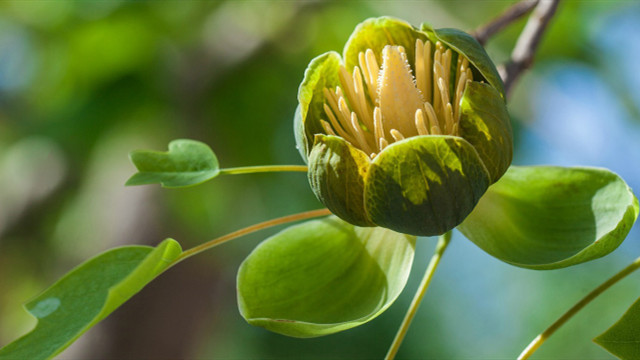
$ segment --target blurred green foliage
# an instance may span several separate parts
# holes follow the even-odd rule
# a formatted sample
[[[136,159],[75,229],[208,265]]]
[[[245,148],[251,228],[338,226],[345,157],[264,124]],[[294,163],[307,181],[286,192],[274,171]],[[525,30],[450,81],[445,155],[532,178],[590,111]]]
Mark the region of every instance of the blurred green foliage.
[[[126,158],[129,151],[142,148],[163,149],[172,138],[193,138],[211,145],[224,167],[270,164],[301,164],[291,129],[297,89],[309,59],[325,51],[340,50],[355,25],[370,16],[392,15],[417,25],[425,20],[435,27],[455,27],[470,31],[499,14],[510,1],[210,1],[6,1],[0,2],[0,291],[0,346],[26,332],[35,322],[19,307],[75,265],[105,249],[124,244],[157,245],[163,238],[174,237],[186,248],[252,223],[321,206],[312,194],[304,174],[261,174],[224,177],[194,188],[170,190],[153,186],[126,188],[122,184],[136,171]],[[246,324],[236,309],[235,274],[241,261],[259,241],[274,233],[275,229],[238,240],[182,264],[162,276],[63,354],[63,358],[381,358],[392,339],[436,240],[428,238],[418,239],[415,267],[406,290],[390,310],[367,325],[329,337],[305,340],[286,338]],[[456,235],[398,358],[513,358],[538,333],[570,305],[632,257],[624,247],[606,259],[568,269],[546,272],[517,269],[492,258]],[[563,1],[540,49],[535,68],[517,85],[509,109],[516,121],[516,148],[521,156],[540,149],[519,148],[517,140],[531,121],[531,92],[539,74],[558,61],[607,73],[594,47],[594,35],[606,14],[639,10],[628,2],[592,2]],[[539,350],[541,358],[601,358],[609,355],[589,340],[612,324],[638,296],[638,287],[627,280],[586,309]],[[523,19],[491,40],[487,49],[497,63],[506,59],[524,23]]]

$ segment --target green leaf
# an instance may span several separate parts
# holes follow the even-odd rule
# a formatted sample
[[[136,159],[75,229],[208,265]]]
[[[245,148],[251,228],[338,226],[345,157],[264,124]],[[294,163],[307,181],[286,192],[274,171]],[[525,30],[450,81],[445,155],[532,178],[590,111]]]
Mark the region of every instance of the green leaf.
[[[298,92],[298,96],[299,106],[294,117],[294,132],[297,146],[302,155],[303,159],[307,162],[306,157],[311,150],[309,146],[313,144],[315,134],[321,133],[325,133],[320,120],[326,116],[323,109],[323,105],[325,102],[325,97],[323,92],[325,88],[334,89],[339,83],[339,68],[341,64],[341,60],[338,53],[331,51],[317,57],[312,60],[305,71],[303,82],[300,86]]]
[[[146,246],[129,246],[112,249],[97,256],[78,266],[25,306],[28,312],[38,320],[36,327],[29,333],[0,349],[0,359],[28,359],[32,360],[52,358],[66,348],[85,332],[138,292],[148,283],[165,270],[182,252],[180,245],[175,240],[167,239],[155,248]]]
[[[606,331],[592,340],[617,357],[624,360],[640,359],[640,298],[634,302],[634,303],[616,323]]]
[[[469,216],[458,228],[464,235],[490,255],[513,265],[534,269],[555,269],[569,266],[599,258],[611,252],[621,244],[638,216],[638,202],[630,189],[620,177],[606,169],[586,168],[567,168],[547,166],[534,167],[511,167],[502,178],[489,189]]]
[[[249,323],[285,335],[297,337],[315,337],[342,331],[359,325],[371,320],[388,308],[405,286],[411,267],[414,255],[415,237],[397,233],[381,228],[362,228],[351,225],[335,217],[329,217],[290,227],[261,243],[241,265],[238,274],[238,301],[241,314]]]
[[[321,135],[316,135],[315,143],[309,158],[309,164],[308,176],[311,187],[318,199],[336,215],[352,224],[360,226],[373,226],[364,209],[364,179],[370,164],[370,159],[365,153],[357,149],[340,137]]]
[[[467,86],[460,105],[461,112],[459,126],[459,135],[469,142],[476,150],[491,176],[492,183],[498,180],[507,170],[512,161],[513,141],[509,115],[504,102],[497,91],[487,83],[471,82]]]
[[[170,141],[168,152],[162,152],[142,150],[130,152],[130,158],[139,172],[135,174],[126,182],[126,186],[159,183],[164,187],[169,188],[185,187],[198,184],[216,177],[220,172],[217,158],[209,146],[199,141],[184,139]]]
[[[460,137],[431,135],[412,137],[389,145],[372,161],[365,183],[365,208],[371,219],[377,225],[403,233],[424,236],[440,235],[459,225],[473,209],[490,184],[489,175],[473,147],[466,141]]]

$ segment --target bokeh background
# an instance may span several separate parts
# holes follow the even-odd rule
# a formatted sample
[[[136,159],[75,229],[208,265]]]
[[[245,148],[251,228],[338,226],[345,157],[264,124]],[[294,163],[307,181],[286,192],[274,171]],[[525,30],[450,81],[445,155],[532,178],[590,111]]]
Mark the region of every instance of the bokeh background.
[[[309,189],[304,173],[225,176],[195,188],[169,190],[154,186],[125,188],[123,184],[135,170],[126,156],[130,150],[144,148],[163,150],[172,138],[192,138],[211,144],[223,167],[269,164],[302,164],[293,140],[292,125],[297,89],[308,61],[322,52],[341,49],[355,25],[369,16],[393,15],[417,25],[425,21],[437,27],[455,27],[470,31],[498,15],[512,1],[117,1],[33,1],[7,0],[0,2],[0,346],[29,330],[35,323],[20,306],[74,266],[105,249],[127,244],[155,244],[171,236],[186,248],[259,221],[321,207]],[[510,103],[516,142],[515,163],[605,166],[622,175],[634,189],[640,189],[640,72],[636,69],[640,52],[640,4],[633,1],[563,1],[541,45],[534,68],[516,85]],[[397,329],[436,242],[433,238],[419,238],[414,272],[404,293],[388,311],[365,326],[327,337],[305,340],[288,338],[246,325],[236,309],[235,275],[240,262],[260,241],[279,230],[272,229],[231,242],[183,263],[163,275],[59,356],[64,359],[171,359],[182,358],[219,359],[271,358],[346,359],[382,358]],[[515,268],[492,258],[456,233],[399,354],[399,358],[514,359],[529,341],[581,297],[640,254],[637,226],[622,246],[604,259],[562,270],[536,271]],[[612,357],[590,340],[614,323],[640,294],[639,273],[621,282],[587,307],[541,347],[534,358],[597,359]],[[489,41],[488,51],[497,64],[506,59],[524,23],[523,19]]]

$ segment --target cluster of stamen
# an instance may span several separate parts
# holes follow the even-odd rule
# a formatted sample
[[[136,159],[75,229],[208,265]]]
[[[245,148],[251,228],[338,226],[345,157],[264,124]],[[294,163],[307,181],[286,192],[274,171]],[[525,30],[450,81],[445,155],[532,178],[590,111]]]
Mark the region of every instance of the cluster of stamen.
[[[415,50],[415,78],[408,62],[404,47],[387,45],[382,52],[382,66],[379,66],[374,52],[370,49],[359,53],[359,67],[355,66],[351,75],[342,65],[339,74],[341,86],[332,89],[324,88],[325,103],[324,110],[328,120],[321,120],[322,125],[327,134],[340,136],[373,157],[391,143],[410,137],[420,135],[458,135],[458,127],[461,97],[468,83],[473,80],[468,60],[459,54],[454,75],[451,71],[453,53],[438,41],[433,47],[431,42],[417,39]]]

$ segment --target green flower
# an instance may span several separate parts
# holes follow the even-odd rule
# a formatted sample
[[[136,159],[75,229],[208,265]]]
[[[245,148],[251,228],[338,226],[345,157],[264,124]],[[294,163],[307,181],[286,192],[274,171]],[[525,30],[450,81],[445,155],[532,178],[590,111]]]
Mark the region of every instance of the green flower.
[[[445,233],[461,223],[474,208],[489,186],[498,180],[510,166],[512,155],[512,135],[501,81],[495,67],[482,47],[468,34],[452,29],[435,30],[425,25],[419,30],[400,20],[384,17],[366,20],[356,28],[345,47],[343,58],[334,51],[322,54],[311,61],[298,94],[299,105],[295,120],[296,140],[302,156],[309,165],[309,181],[316,196],[337,216],[357,226],[380,226],[407,234],[429,236]]]

